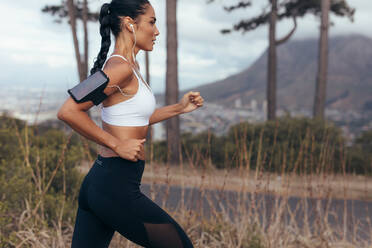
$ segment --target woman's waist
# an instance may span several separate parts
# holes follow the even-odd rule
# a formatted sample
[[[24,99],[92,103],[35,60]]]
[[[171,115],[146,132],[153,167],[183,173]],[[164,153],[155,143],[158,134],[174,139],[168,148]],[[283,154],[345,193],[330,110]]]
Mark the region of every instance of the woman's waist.
[[[116,152],[111,149],[104,146],[99,145],[98,154],[99,155],[104,158],[121,158]],[[137,157],[137,161],[145,161],[146,159],[146,157],[145,146],[144,146],[140,153]],[[130,161],[129,159],[128,161]],[[134,162],[133,160],[132,162]]]
[[[124,143],[129,139],[142,139],[146,138],[148,129],[148,126],[128,127],[113,126],[102,122],[102,124],[103,130],[109,133],[113,136],[118,140]],[[117,157],[119,156],[116,152],[109,148],[101,145],[99,145],[99,151],[98,153],[103,157]],[[143,152],[140,157],[141,160],[145,160],[145,155]]]
[[[103,157],[99,154],[97,158],[94,163],[94,164],[89,173],[94,178],[107,184],[113,183],[118,184],[127,184],[140,185],[141,179],[144,171],[145,165],[145,161],[139,160],[135,162],[119,157]]]
[[[108,132],[114,136],[119,139],[141,139],[146,137],[148,130],[149,125],[135,126],[122,126],[109,124],[105,122],[102,119],[102,129],[107,132]]]
[[[104,157],[99,154],[98,154],[96,159],[95,162],[96,163],[108,168],[114,169],[115,168],[131,168],[139,166],[143,167],[145,163],[145,161],[143,160],[132,161],[118,156],[108,157]]]

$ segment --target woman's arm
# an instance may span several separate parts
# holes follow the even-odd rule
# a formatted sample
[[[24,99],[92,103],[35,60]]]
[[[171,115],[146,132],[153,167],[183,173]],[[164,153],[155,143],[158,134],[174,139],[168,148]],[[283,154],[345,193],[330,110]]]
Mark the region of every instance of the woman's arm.
[[[94,105],[92,101],[89,101],[81,103],[76,103],[70,96],[58,111],[57,117],[68,124],[73,129],[83,136],[103,146],[110,148],[120,156],[137,162],[137,159],[140,155],[141,148],[145,139],[140,140],[134,139],[129,139],[124,142],[97,126],[93,120],[89,118],[88,114],[85,112],[88,110]],[[122,64],[117,64],[110,67],[110,69],[104,70],[105,74],[110,78],[108,85],[117,85],[120,87],[128,83],[129,79],[134,75],[129,65],[124,63]],[[108,96],[113,94],[116,88],[106,87],[103,92]]]
[[[117,139],[113,136],[99,127],[91,120],[86,112],[94,105],[92,101],[89,101],[81,103],[76,103],[70,96],[60,108],[57,115],[58,119],[59,119],[65,122],[73,129],[85,137],[99,144],[112,149],[117,145]],[[127,63],[121,62],[123,63],[112,63],[112,66],[103,68],[103,72],[108,76],[109,80],[108,86],[119,85],[117,86],[123,87],[123,85],[128,83],[128,79],[132,76],[133,73],[130,67]],[[106,87],[103,92],[108,96],[109,96],[117,90],[113,87]]]
[[[199,92],[195,92],[191,91],[187,93],[186,93],[178,103],[159,108],[158,107],[150,117],[149,124],[150,125],[165,120],[177,115],[190,112],[198,108],[199,107],[203,106],[204,99],[201,97]]]
[[[109,148],[114,150],[119,142],[118,142],[117,138],[113,136],[96,125],[94,121],[90,118],[86,112],[81,109],[79,109],[72,107],[76,104],[73,99],[69,97],[64,104],[60,109],[57,115],[58,119],[63,121],[69,125],[74,130],[88,139],[93,141],[101,145]],[[93,106],[93,102],[86,102],[78,105],[85,105],[84,108],[89,108]]]
[[[159,108],[156,109],[150,117],[149,121],[149,125],[151,125],[155,123],[160,122],[162,121],[170,118],[183,113],[182,110],[182,104],[181,106],[178,102],[177,104],[169,105]]]

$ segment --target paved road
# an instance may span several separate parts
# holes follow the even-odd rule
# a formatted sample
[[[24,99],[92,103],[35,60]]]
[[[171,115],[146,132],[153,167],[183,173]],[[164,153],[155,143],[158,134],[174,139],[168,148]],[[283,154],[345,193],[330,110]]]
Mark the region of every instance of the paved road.
[[[318,216],[323,216],[325,211],[329,210],[328,221],[332,227],[337,229],[342,232],[344,224],[344,214],[346,215],[347,236],[350,240],[354,227],[359,225],[359,229],[356,231],[358,236],[363,239],[372,242],[372,226],[368,227],[368,218],[372,222],[372,202],[355,200],[339,200],[335,199],[327,200],[320,200],[312,198],[289,197],[285,206],[293,212],[292,217],[300,228],[302,228],[305,220],[304,213],[307,213],[311,231],[317,228],[315,224]],[[232,191],[226,191],[220,192],[216,190],[206,190],[202,192],[198,189],[188,188],[184,188],[184,203],[186,207],[194,210],[198,210],[205,218],[209,218],[213,212],[213,207],[220,213],[223,207],[233,222],[235,218],[240,218],[241,214],[237,212],[236,207],[238,203],[245,204],[245,209],[258,214],[262,223],[266,223],[265,227],[270,224],[269,217],[273,214],[273,210],[278,210],[275,204],[285,203],[283,197],[264,194],[254,195],[250,193],[242,194]],[[165,205],[168,209],[175,210],[181,203],[182,188],[178,186],[170,186],[167,197],[166,190],[166,185],[156,185],[154,189],[156,193],[155,202],[162,207],[162,201],[167,200]],[[141,191],[151,199],[150,189],[150,185],[142,183],[141,187]],[[282,221],[289,223],[291,218],[288,210],[284,212]],[[211,203],[207,202],[209,197]],[[345,213],[343,212],[346,205],[346,209]]]

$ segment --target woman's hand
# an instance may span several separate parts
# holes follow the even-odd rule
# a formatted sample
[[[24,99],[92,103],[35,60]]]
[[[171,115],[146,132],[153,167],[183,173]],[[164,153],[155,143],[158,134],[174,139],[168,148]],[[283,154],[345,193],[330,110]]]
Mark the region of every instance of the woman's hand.
[[[180,105],[181,111],[183,113],[191,112],[192,111],[202,106],[203,106],[204,99],[200,96],[200,92],[196,92],[190,91],[188,93],[184,94],[184,95],[178,104]]]
[[[138,159],[145,160],[144,155],[144,143],[147,139],[126,139],[115,146],[114,151],[115,152],[121,157],[132,161],[137,162]]]

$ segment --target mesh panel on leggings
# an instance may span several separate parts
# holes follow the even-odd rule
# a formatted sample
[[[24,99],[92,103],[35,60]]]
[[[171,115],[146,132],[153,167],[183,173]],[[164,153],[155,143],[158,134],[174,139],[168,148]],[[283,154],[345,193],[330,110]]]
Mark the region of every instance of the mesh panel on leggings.
[[[183,248],[183,246],[182,241],[176,229],[172,223],[155,224],[149,223],[144,223],[147,232],[150,245],[151,248]]]

